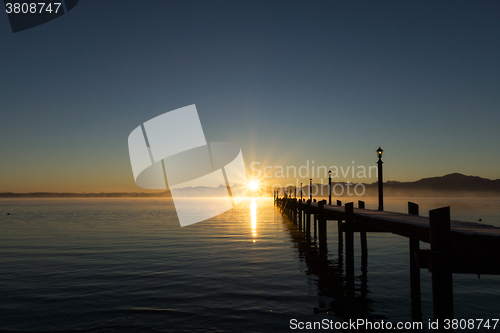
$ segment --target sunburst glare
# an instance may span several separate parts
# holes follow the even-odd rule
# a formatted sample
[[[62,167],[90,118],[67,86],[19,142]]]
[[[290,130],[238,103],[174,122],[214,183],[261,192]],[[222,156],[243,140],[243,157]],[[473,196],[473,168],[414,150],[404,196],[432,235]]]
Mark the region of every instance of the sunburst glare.
[[[259,182],[256,180],[252,180],[248,182],[248,187],[249,189],[254,191],[259,189]]]

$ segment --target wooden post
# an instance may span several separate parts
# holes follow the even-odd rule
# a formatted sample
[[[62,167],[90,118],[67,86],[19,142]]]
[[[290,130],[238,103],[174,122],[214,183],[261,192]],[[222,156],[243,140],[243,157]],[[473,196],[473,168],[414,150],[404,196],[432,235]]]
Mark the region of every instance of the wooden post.
[[[326,254],[326,243],[327,239],[326,232],[327,231],[326,220],[324,209],[324,206],[326,202],[326,200],[325,200],[318,202],[318,229],[319,247],[321,256]]]
[[[408,202],[408,214],[413,215],[419,215],[419,205],[415,203],[411,202]]]
[[[450,218],[450,206],[429,211],[430,233],[431,256],[430,265],[432,276],[433,312],[434,321],[439,319],[441,329],[443,323],[443,319],[453,319],[453,286],[451,266],[451,241]]]
[[[311,200],[309,200],[307,201],[306,216],[306,224],[305,229],[307,238],[308,237],[310,237],[310,230],[311,210]]]
[[[302,223],[303,217],[302,219],[303,211],[303,205],[302,201],[298,201],[298,226],[300,230],[302,227]]]
[[[302,230],[306,229],[305,228],[306,218],[307,205],[305,201],[302,201],[301,205],[302,205],[301,226]]]
[[[282,200],[281,207],[282,211],[282,215],[284,215],[286,212],[286,197],[283,197]]]
[[[317,230],[317,223],[319,218],[318,214],[318,210],[316,210],[316,212],[313,216],[314,232],[315,237],[318,233]],[[318,209],[319,207],[319,201],[318,203]]]
[[[367,236],[366,232],[363,227],[360,231],[361,254],[361,269],[362,273],[366,273],[367,271],[367,262],[368,262],[367,258],[368,254],[367,245]],[[358,200],[358,207],[361,209],[365,209],[365,205],[364,201],[362,201]]]
[[[346,253],[346,284],[347,290],[350,295],[354,295],[354,248],[353,227],[354,221],[353,203],[345,203],[346,227],[345,233]]]
[[[312,228],[314,229],[313,233],[314,233],[315,236],[317,232],[317,227],[316,223],[317,219],[317,212],[312,210],[311,208],[312,214]],[[316,199],[312,199],[314,200],[312,202],[316,203]]]
[[[341,262],[343,255],[343,235],[342,220],[339,219],[337,222],[338,224],[338,243],[339,265],[342,266],[342,262]]]
[[[344,266],[343,265],[343,234],[342,221],[340,218],[338,221],[337,219],[338,227],[338,258],[340,267]],[[342,205],[340,200],[336,200],[337,206],[341,206]]]
[[[294,206],[295,204],[294,209],[294,224],[297,225],[298,225],[298,223],[299,215],[298,217],[299,207],[300,203],[295,198]]]
[[[289,219],[289,201],[288,196],[285,203],[285,214]]]
[[[417,264],[415,254],[420,249],[419,244],[419,240],[409,237],[409,251],[410,281],[412,316],[412,322],[421,322],[422,320],[421,302],[420,275],[420,269]],[[419,215],[419,205],[408,201],[408,214],[413,215]]]

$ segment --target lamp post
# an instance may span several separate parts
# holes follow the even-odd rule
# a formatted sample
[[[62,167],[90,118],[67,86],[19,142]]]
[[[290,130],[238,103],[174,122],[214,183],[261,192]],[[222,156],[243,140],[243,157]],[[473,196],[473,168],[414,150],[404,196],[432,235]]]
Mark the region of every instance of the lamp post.
[[[310,200],[312,204],[312,179],[310,179],[310,184],[309,188]]]
[[[329,177],[329,205],[331,205],[331,171],[330,169],[328,173]]]
[[[382,157],[383,150],[379,147],[376,151],[377,151],[378,160],[377,165],[378,163],[378,187],[379,205],[378,209],[379,211],[383,211],[383,178],[382,165],[383,163],[381,159]]]
[[[302,201],[302,195],[303,195],[302,191],[303,183],[301,183],[301,190],[300,194],[301,196],[300,200]]]

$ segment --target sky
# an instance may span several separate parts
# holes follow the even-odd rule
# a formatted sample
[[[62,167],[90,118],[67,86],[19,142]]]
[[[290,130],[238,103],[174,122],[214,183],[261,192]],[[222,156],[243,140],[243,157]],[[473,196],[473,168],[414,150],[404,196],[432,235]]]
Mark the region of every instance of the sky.
[[[384,180],[410,181],[457,172],[493,179],[500,179],[500,1],[248,1],[82,0],[73,10],[49,23],[13,34],[6,14],[0,14],[0,192],[148,192],[135,185],[128,153],[127,138],[131,131],[142,123],[163,113],[192,104],[196,105],[207,141],[227,141],[240,145],[250,178],[258,175],[256,168],[306,165],[347,167],[376,165],[376,148],[384,148]],[[376,177],[351,180],[373,183]],[[293,182],[285,177],[273,181]],[[338,180],[350,179],[341,175]]]

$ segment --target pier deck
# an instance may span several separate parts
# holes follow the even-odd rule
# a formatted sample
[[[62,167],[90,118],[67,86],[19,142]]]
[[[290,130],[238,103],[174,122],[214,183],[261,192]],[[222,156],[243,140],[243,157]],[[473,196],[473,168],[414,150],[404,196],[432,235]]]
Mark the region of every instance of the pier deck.
[[[430,242],[429,233],[429,217],[392,212],[374,210],[357,208],[353,208],[354,218],[356,223],[376,231],[391,232],[402,236],[409,237],[428,243]],[[474,236],[481,239],[486,242],[491,242],[500,249],[500,227],[480,223],[451,220],[450,225],[452,234],[456,236],[463,234],[464,237]],[[325,204],[324,208],[327,220],[346,220],[345,207]],[[318,202],[311,203],[312,215],[318,212]]]

